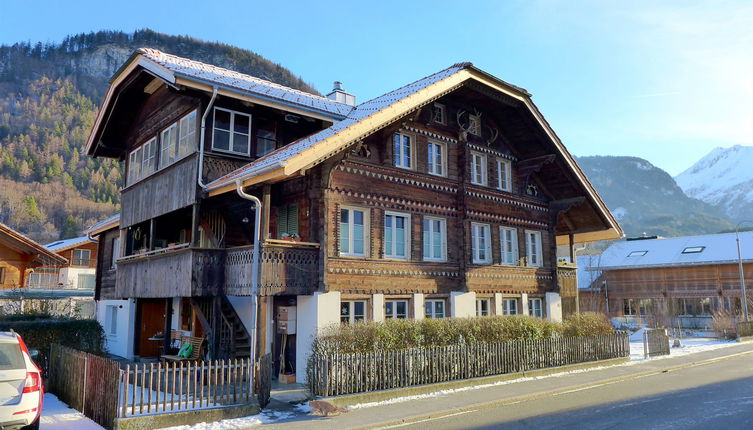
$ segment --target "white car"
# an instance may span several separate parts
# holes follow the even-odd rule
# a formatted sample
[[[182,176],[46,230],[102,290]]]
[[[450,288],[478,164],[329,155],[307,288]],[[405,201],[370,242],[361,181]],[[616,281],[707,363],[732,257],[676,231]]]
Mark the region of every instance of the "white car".
[[[38,429],[43,401],[44,392],[41,372],[32,360],[30,353],[20,336],[13,332],[0,332],[0,429]]]

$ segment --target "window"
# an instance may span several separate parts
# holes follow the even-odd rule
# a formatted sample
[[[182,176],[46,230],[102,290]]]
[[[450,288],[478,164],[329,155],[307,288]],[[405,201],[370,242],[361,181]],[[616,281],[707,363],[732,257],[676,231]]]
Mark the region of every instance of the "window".
[[[143,147],[139,147],[133,151],[129,154],[128,173],[128,179],[127,183],[130,185],[136,182],[140,179],[141,175],[141,163],[142,155],[141,155]]]
[[[79,274],[77,278],[77,289],[84,289],[93,290],[95,287],[95,274]]]
[[[428,217],[424,217],[423,222],[423,259],[427,261],[446,261],[446,220],[441,218]]]
[[[678,315],[710,315],[712,311],[711,306],[712,301],[710,297],[705,298],[681,298],[677,299],[677,311]]]
[[[474,264],[491,264],[491,247],[490,226],[487,224],[472,223],[471,227],[472,229],[472,260]]]
[[[642,256],[646,255],[648,251],[644,250],[640,251],[633,251],[628,254],[628,257]]]
[[[48,272],[39,270],[41,271],[36,271],[29,274],[28,281],[28,286],[32,288],[56,288],[58,285],[58,280],[59,276],[57,272]],[[1,274],[4,268],[0,268],[0,274]],[[2,284],[2,280],[0,278],[0,284]]]
[[[196,134],[197,114],[195,110],[179,120],[179,133],[177,153],[177,159],[179,159],[186,155],[195,151],[196,147]]]
[[[156,138],[153,138],[148,141],[142,146],[142,163],[141,167],[140,178],[144,178],[154,172],[156,168],[157,144]]]
[[[486,156],[482,154],[474,152],[471,152],[471,183],[478,185],[487,186],[487,171]]]
[[[106,329],[109,335],[117,335],[117,322],[118,306],[114,305],[108,305],[106,308]]]
[[[446,176],[446,163],[445,144],[434,142],[428,142],[428,173],[439,176]]]
[[[468,132],[477,136],[481,136],[481,125],[480,116],[478,115],[469,115],[469,123]]]
[[[701,253],[705,248],[705,246],[695,246],[693,247],[686,247],[682,252],[682,254]]]
[[[505,227],[500,227],[501,262],[502,264],[511,265],[518,265],[518,242],[517,231],[515,228]]]
[[[85,267],[90,265],[91,251],[86,249],[73,249],[73,258],[71,264],[73,266],[81,266]]]
[[[525,233],[526,237],[527,263],[528,267],[538,267],[542,266],[543,259],[542,258],[541,232],[535,231],[531,231],[527,230]]]
[[[297,205],[289,205],[278,208],[278,227],[277,225],[278,238],[291,237],[299,237],[299,210]]]
[[[177,156],[176,152],[178,144],[178,124],[176,123],[161,132],[161,143],[160,168],[163,168],[175,162]]]
[[[259,119],[257,123],[256,138],[256,156],[260,157],[269,153],[276,149],[276,122],[274,121],[263,119]]]
[[[445,318],[445,300],[425,300],[425,316],[428,318]]]
[[[394,145],[393,149],[395,166],[401,168],[412,169],[412,141],[410,136],[398,133],[393,136],[393,141]]]
[[[517,299],[511,298],[505,298],[507,299],[503,299],[503,315],[514,315],[518,314],[518,303]]]
[[[408,301],[406,300],[389,300],[385,302],[385,317],[388,319],[407,319]]]
[[[4,283],[5,279],[5,267],[0,267],[0,285]],[[32,274],[33,276],[33,273]]]
[[[444,104],[434,103],[432,107],[432,121],[441,124],[446,124],[445,108]]]
[[[490,310],[490,299],[486,298],[481,298],[483,299],[477,299],[476,302],[476,316],[487,316],[491,315]]]
[[[391,212],[385,212],[384,223],[384,257],[389,258],[410,259],[410,215]]]
[[[539,317],[543,317],[542,303],[542,299],[538,298],[531,298],[528,300],[529,312],[529,316]]]
[[[111,264],[110,268],[114,270],[117,266],[116,260],[120,257],[120,237],[117,237],[112,239],[112,251]]]
[[[364,226],[368,225],[368,215],[364,210],[347,208],[343,208],[340,212],[339,251],[342,256],[366,256],[366,236],[367,232]]]
[[[247,156],[250,155],[250,134],[251,116],[239,112],[218,108],[214,108],[214,127],[212,149],[217,151],[228,152]]]
[[[511,163],[509,160],[501,159],[497,159],[497,182],[498,180],[497,188],[504,191],[511,191],[512,187],[511,176]]]
[[[342,301],[341,306],[340,317],[341,323],[345,323],[350,324],[360,321],[364,321],[366,314],[366,301]]]

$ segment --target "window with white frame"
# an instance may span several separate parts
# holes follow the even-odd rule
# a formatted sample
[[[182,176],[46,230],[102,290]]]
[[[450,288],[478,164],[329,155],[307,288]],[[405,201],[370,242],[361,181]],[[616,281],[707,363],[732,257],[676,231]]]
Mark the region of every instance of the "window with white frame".
[[[539,317],[543,317],[542,298],[528,298],[529,314],[530,316]]]
[[[139,147],[131,152],[129,155],[127,184],[132,185],[140,179],[141,175],[142,151],[143,147]]]
[[[518,265],[518,242],[517,229],[510,227],[500,227],[501,264],[510,265]]]
[[[469,115],[469,121],[468,132],[477,136],[481,136],[481,125],[480,116],[476,115]]]
[[[429,141],[427,149],[428,161],[428,173],[439,176],[446,176],[446,156],[445,145],[441,143]]]
[[[220,108],[214,108],[214,119],[212,149],[218,151],[227,152],[246,156],[250,155],[250,146],[251,116],[247,114]]]
[[[27,282],[28,287],[35,288],[54,288],[58,286],[59,274],[56,272],[36,271],[29,274]],[[4,280],[3,275],[6,268],[0,267],[0,284],[2,284]]]
[[[395,166],[400,168],[411,169],[413,168],[412,161],[412,137],[406,134],[396,133],[393,137],[393,154]]]
[[[425,300],[425,318],[444,318],[446,315],[445,305],[445,301],[440,299],[440,300],[433,299],[431,300]]]
[[[543,265],[543,257],[541,237],[541,232],[537,231],[525,230],[526,242],[526,256],[527,266],[534,267],[539,267]]]
[[[503,301],[503,315],[514,315],[518,314],[518,300],[513,298],[504,298]]]
[[[340,317],[341,323],[352,324],[359,321],[364,321],[366,317],[366,301],[341,301],[341,306]]]
[[[366,256],[368,230],[366,227],[368,224],[368,211],[356,208],[341,208],[340,213],[339,248],[340,255],[345,256]]]
[[[408,316],[408,300],[386,300],[385,303],[385,319],[406,319]]]
[[[151,174],[156,170],[157,146],[157,142],[156,138],[153,138],[148,141],[142,146],[142,161],[140,178],[144,178]]]
[[[79,274],[77,278],[77,289],[84,289],[91,290],[95,289],[95,285],[96,277],[94,274]]]
[[[492,257],[491,256],[491,233],[489,224],[471,223],[472,237],[472,260],[474,264],[491,264]]]
[[[476,300],[476,316],[487,316],[491,315],[490,306],[492,301],[488,298],[481,298]]]
[[[446,112],[445,105],[438,103],[434,103],[432,107],[432,121],[436,123],[442,124],[446,124]]]
[[[110,267],[111,269],[115,269],[117,265],[117,260],[120,256],[120,237],[117,237],[112,239],[111,265]]]
[[[446,261],[446,222],[445,218],[428,217],[423,218],[423,259],[427,261]]]
[[[193,111],[179,120],[179,133],[177,153],[177,160],[195,151],[196,147],[196,135],[197,115],[197,111]]]
[[[410,215],[402,213],[390,212],[385,212],[384,221],[384,258],[410,259]]]
[[[118,305],[108,305],[106,308],[106,324],[105,324],[108,335],[117,335],[117,323]]]
[[[512,187],[511,168],[511,161],[504,159],[497,159],[497,188],[504,191],[511,191]]]
[[[471,183],[478,185],[487,186],[487,159],[486,155],[479,153],[475,152],[471,152],[471,158],[470,162],[471,172]]]
[[[176,123],[161,132],[161,141],[160,161],[159,163],[161,169],[175,162],[177,155],[176,151],[178,144],[178,124]]]
[[[85,267],[90,265],[91,251],[87,249],[73,249],[71,265],[74,266],[80,266]]]

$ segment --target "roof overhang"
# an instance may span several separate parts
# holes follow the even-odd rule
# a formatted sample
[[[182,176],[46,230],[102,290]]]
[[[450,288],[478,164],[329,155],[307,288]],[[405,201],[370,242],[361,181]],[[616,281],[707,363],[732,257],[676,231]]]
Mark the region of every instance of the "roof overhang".
[[[114,229],[119,227],[120,223],[120,215],[118,214],[102,221],[100,221],[91,226],[86,232],[89,237],[93,237],[97,236],[106,231]]]
[[[11,247],[21,253],[32,255],[34,260],[38,263],[46,265],[64,265],[68,263],[67,259],[48,249],[42,245],[5,225],[0,222],[0,241]]]

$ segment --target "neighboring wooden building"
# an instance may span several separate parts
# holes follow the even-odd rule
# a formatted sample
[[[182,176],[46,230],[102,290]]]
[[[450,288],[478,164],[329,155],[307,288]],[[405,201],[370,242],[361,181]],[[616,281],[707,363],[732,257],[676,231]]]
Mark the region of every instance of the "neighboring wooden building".
[[[0,289],[6,289],[21,288],[26,285],[28,274],[33,270],[39,267],[46,266],[60,267],[68,263],[66,259],[20,233],[1,223],[0,224]]]
[[[330,324],[367,320],[525,313],[555,319],[561,318],[562,306],[575,310],[575,267],[557,269],[555,245],[622,237],[621,229],[569,153],[525,92],[468,64],[458,64],[357,106],[354,98],[338,85],[325,99],[245,75],[149,49],[137,51],[113,79],[89,139],[88,154],[126,161],[127,177],[118,229],[100,230],[100,243],[119,240],[114,277],[101,272],[96,291],[100,300],[136,299],[134,355],[143,355],[155,333],[178,328],[207,335],[213,356],[246,356],[256,334],[259,352],[279,352],[284,341],[289,355],[281,366],[284,371],[297,370],[300,381],[312,335]],[[261,200],[261,235],[258,313],[251,276],[254,236],[254,204],[240,195],[241,190]],[[113,257],[102,247],[100,267]]]
[[[40,267],[28,276],[27,286],[31,288],[56,289],[74,289],[94,291],[98,244],[97,241],[85,236],[57,241],[44,245],[47,249],[65,258],[69,263],[61,266]]]
[[[592,310],[605,312],[614,317],[619,317],[628,322],[639,318],[650,324],[703,328],[711,325],[713,312],[724,311],[736,314],[740,312],[741,294],[736,237],[735,233],[720,234],[672,238],[655,238],[615,242],[599,256],[589,256],[588,261],[579,256],[578,262],[584,270],[594,274],[587,285],[581,284],[581,310]],[[753,288],[753,232],[740,233],[745,284]],[[753,304],[749,297],[749,306]]]

